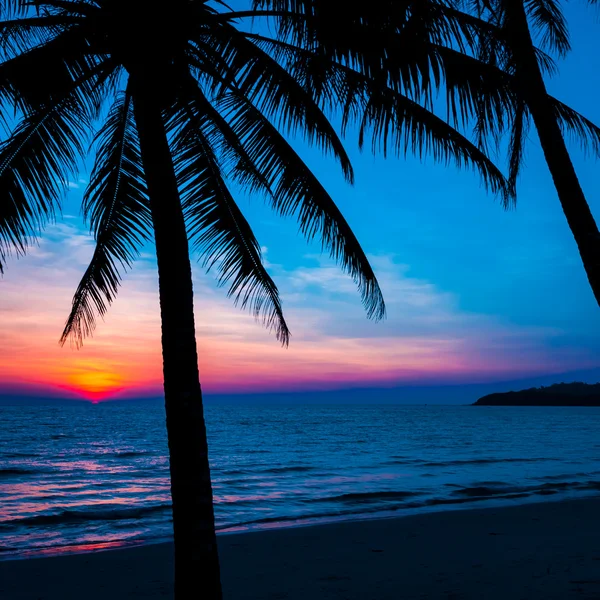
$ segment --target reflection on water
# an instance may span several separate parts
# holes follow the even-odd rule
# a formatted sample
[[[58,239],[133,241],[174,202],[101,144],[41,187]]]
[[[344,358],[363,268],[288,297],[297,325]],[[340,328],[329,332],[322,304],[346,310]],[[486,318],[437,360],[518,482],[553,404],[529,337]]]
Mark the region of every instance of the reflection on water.
[[[137,544],[129,543],[125,540],[120,539],[115,541],[108,541],[74,544],[70,546],[65,546],[38,548],[34,550],[25,550],[18,556],[24,558],[46,556],[53,556],[61,554],[83,553],[96,551],[122,548],[126,547],[130,547]]]
[[[229,532],[432,510],[450,507],[520,502],[598,493],[600,485],[599,409],[369,406],[308,406],[262,407],[224,406],[207,408],[207,416],[218,528]],[[83,405],[79,407],[0,407],[0,557],[78,552],[168,539],[171,531],[168,467],[163,408],[151,405]]]

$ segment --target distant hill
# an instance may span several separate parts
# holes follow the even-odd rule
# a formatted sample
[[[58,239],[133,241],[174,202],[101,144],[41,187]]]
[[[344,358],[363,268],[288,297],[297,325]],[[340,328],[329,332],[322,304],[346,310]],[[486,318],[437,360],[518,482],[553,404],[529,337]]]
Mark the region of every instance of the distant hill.
[[[473,405],[488,406],[600,406],[600,383],[594,384],[589,384],[578,382],[572,383],[560,383],[546,387],[532,388],[516,392],[494,393],[485,396],[476,401]]]
[[[524,379],[492,382],[420,384],[414,383],[405,383],[392,387],[380,387],[321,390],[310,390],[226,393],[206,392],[205,399],[207,405],[286,405],[315,404],[363,405],[422,404],[469,405],[485,395],[494,394],[502,395],[506,391],[535,386],[550,386],[557,380],[595,383],[600,380],[600,368],[532,377]],[[91,406],[90,402],[84,399],[45,397],[34,392],[19,394],[18,391],[3,389],[0,380],[0,406],[54,405]],[[115,397],[99,403],[104,406],[116,406],[124,404],[164,404],[164,397]]]

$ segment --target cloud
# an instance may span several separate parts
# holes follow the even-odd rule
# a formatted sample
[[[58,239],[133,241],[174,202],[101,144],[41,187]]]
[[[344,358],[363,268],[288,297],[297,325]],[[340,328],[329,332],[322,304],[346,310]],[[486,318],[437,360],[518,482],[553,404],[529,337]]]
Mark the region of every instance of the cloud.
[[[556,343],[566,334],[559,330],[515,325],[496,316],[461,311],[460,298],[411,275],[410,268],[390,255],[371,257],[387,302],[388,320],[378,323],[366,320],[354,282],[329,260],[319,256],[305,257],[305,265],[291,269],[278,265],[268,265],[280,288],[287,319],[293,335],[290,347],[285,349],[249,315],[232,306],[223,289],[217,289],[211,277],[195,269],[195,303],[200,372],[204,387],[210,391],[300,389],[391,384],[405,382],[450,382],[491,380],[599,366],[596,355],[576,345]],[[57,345],[70,306],[72,295],[92,255],[93,239],[72,224],[61,223],[49,228],[40,244],[26,258],[13,262],[0,285],[0,386],[23,389],[64,390],[85,395],[105,394],[159,394],[162,388],[159,309],[156,271],[151,249],[144,250],[143,257],[125,277],[123,286],[105,321],[99,320],[95,334],[79,351]]]

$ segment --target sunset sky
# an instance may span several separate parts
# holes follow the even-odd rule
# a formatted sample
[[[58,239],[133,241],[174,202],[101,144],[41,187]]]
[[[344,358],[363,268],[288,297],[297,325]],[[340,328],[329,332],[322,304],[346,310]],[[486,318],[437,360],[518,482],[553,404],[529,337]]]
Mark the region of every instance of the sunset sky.
[[[358,387],[503,381],[600,367],[600,317],[534,134],[531,134],[517,211],[505,212],[494,198],[483,191],[475,174],[427,161],[374,158],[369,152],[360,153],[352,136],[346,141],[356,170],[356,186],[346,185],[334,163],[299,143],[298,148],[336,200],[373,263],[387,301],[388,319],[380,324],[367,321],[354,285],[318,248],[298,237],[296,223],[279,219],[256,197],[239,201],[263,246],[270,271],[279,286],[293,339],[286,350],[250,316],[236,308],[197,264],[195,270],[196,315],[201,378],[205,390],[212,392],[288,391]],[[39,245],[26,258],[11,261],[0,284],[0,393],[78,397],[90,399],[160,395],[162,387],[156,265],[151,245],[126,276],[118,299],[81,351],[57,345],[74,291],[91,255],[93,244],[78,210],[89,172],[86,168],[72,182],[61,220],[46,230]],[[567,7],[572,28],[574,51],[561,65],[561,76],[550,83],[552,93],[600,124],[600,109],[595,73],[600,72],[600,56],[594,49],[599,32],[598,12],[575,3]],[[600,189],[597,160],[574,149],[577,170],[596,218],[600,220]]]

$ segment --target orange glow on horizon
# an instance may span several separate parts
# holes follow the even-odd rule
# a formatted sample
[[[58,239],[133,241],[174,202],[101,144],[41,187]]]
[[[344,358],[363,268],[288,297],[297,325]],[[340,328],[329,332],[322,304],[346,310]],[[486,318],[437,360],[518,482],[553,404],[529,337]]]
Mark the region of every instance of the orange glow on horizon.
[[[79,394],[85,398],[95,403],[107,398],[122,390],[125,386],[125,382],[122,376],[106,369],[101,364],[96,364],[91,361],[86,361],[78,364],[74,370],[66,374],[64,387],[75,393]]]

